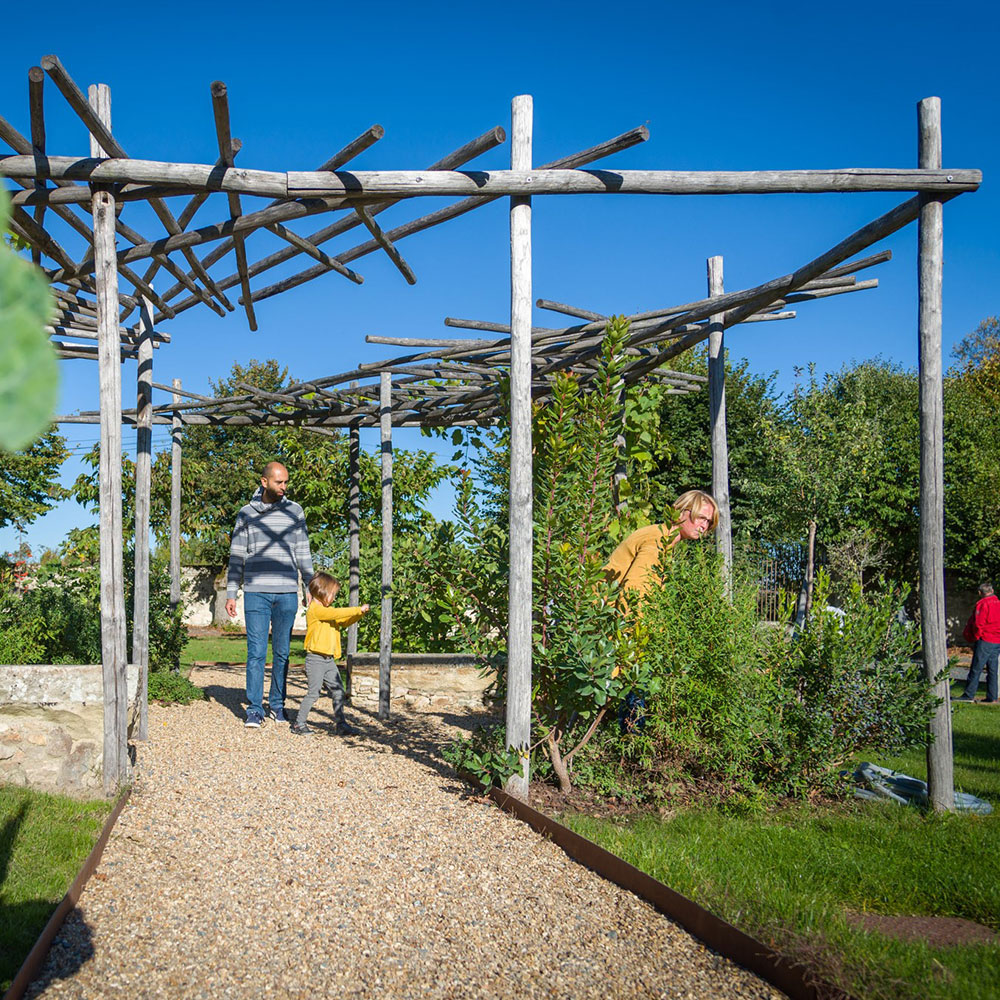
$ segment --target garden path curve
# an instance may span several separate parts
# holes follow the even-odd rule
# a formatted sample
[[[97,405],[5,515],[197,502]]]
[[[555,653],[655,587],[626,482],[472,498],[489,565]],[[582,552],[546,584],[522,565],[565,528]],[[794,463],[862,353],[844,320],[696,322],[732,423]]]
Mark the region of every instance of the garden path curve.
[[[470,720],[441,714],[407,714],[384,723],[349,708],[358,736],[334,737],[328,699],[316,703],[317,735],[298,738],[273,721],[255,732],[241,726],[242,669],[193,670],[210,699],[187,707],[150,706],[148,743],[140,744],[135,787],[94,876],[54,944],[42,973],[27,993],[31,997],[124,998],[378,997],[383,998],[775,998],[781,995],[755,976],[713,953],[648,905],[571,861],[557,847],[473,792],[441,763],[439,749],[452,725]],[[304,693],[303,671],[290,671],[290,704]]]

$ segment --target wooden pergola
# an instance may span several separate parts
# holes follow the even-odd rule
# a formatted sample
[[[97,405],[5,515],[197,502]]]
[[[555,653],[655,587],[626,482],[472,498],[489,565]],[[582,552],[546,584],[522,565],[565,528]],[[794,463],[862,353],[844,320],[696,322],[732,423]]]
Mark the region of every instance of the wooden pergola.
[[[391,427],[490,424],[509,416],[511,430],[507,742],[522,752],[523,771],[509,786],[516,793],[526,793],[531,691],[531,403],[546,396],[555,372],[592,373],[607,317],[568,305],[539,301],[539,305],[584,321],[548,329],[532,326],[531,199],[537,195],[906,192],[910,197],[794,271],[750,289],[723,291],[720,258],[710,259],[707,297],[631,316],[626,384],[654,377],[678,393],[698,389],[698,379],[663,367],[675,356],[708,339],[713,429],[713,488],[728,519],[722,339],[724,328],[746,322],[791,318],[790,303],[873,287],[856,273],[889,257],[887,252],[854,261],[855,256],[913,221],[919,221],[919,297],[921,449],[921,606],[925,669],[942,702],[933,721],[929,757],[930,796],[936,808],[952,808],[950,709],[947,699],[943,569],[943,418],[941,342],[942,207],[945,201],[979,187],[979,170],[941,168],[940,100],[920,101],[918,168],[755,171],[686,171],[579,169],[649,138],[644,127],[539,167],[532,164],[532,99],[522,95],[512,103],[511,170],[458,170],[505,139],[504,129],[494,128],[420,171],[347,171],[344,165],[384,135],[376,124],[313,171],[266,172],[235,167],[240,142],[231,136],[226,86],[212,83],[211,96],[219,156],[212,165],[133,160],[111,132],[109,90],[97,84],[85,96],[56,57],[48,56],[29,71],[30,140],[0,117],[0,136],[15,152],[0,158],[0,171],[14,182],[12,230],[30,245],[35,262],[44,266],[60,308],[51,333],[63,358],[97,357],[100,374],[100,409],[58,420],[101,423],[101,607],[105,688],[105,788],[111,792],[127,779],[125,614],[122,582],[121,431],[123,422],[137,427],[136,591],[133,662],[145,664],[149,609],[140,605],[139,581],[148,586],[148,505],[151,425],[172,424],[178,473],[180,428],[187,424],[258,425],[295,422],[321,433],[348,426],[355,470],[359,426],[382,426],[383,479],[390,484],[383,505],[382,709],[387,713],[391,609]],[[256,329],[254,303],[332,272],[357,284],[364,279],[348,265],[372,252],[384,252],[410,284],[417,278],[398,250],[398,241],[502,197],[510,199],[511,309],[509,324],[449,319],[445,323],[481,334],[475,339],[367,338],[411,349],[408,354],[295,385],[276,395],[240,385],[241,395],[210,398],[152,382],[152,347],[169,341],[158,326],[199,303],[219,313],[236,310],[225,291],[235,288],[251,329]],[[89,157],[51,155],[46,149],[43,86],[47,75],[91,136]],[[385,232],[374,217],[392,204],[421,196],[458,200]],[[139,359],[139,394],[135,410],[122,410],[120,364],[124,355]],[[163,228],[151,238],[122,221],[132,201],[150,206]],[[246,241],[261,229],[281,239],[284,248],[250,263]],[[305,254],[313,263],[292,275],[252,288],[251,279]],[[332,255],[319,246],[360,226],[371,238]],[[320,213],[337,213],[335,221],[308,235],[293,232],[286,224]],[[79,260],[72,259],[56,238],[67,225],[92,248]],[[197,211],[226,198],[223,221],[189,229]],[[237,269],[223,278],[208,271],[233,250]],[[177,280],[160,294],[152,286],[160,268]],[[171,392],[170,402],[153,407],[153,387]],[[265,198],[266,205],[246,213],[242,198]],[[509,409],[501,399],[500,379],[509,380]],[[134,291],[120,292],[121,277]]]

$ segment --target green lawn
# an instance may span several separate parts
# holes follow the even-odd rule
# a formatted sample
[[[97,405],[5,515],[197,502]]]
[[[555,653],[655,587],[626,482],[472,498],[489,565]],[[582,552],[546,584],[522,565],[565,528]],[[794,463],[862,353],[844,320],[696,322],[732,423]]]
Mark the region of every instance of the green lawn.
[[[182,670],[187,671],[194,662],[211,662],[246,663],[246,637],[239,633],[231,635],[224,635],[217,637],[199,637],[189,639],[181,653],[180,665]],[[290,656],[292,662],[304,662],[303,636],[292,636]],[[268,653],[270,659],[270,645]]]
[[[95,843],[113,804],[105,801],[80,801],[9,786],[0,786],[0,994],[4,993],[56,907],[69,888]]]
[[[860,998],[1000,998],[1000,945],[935,948],[922,943],[904,943],[849,926],[845,912],[950,916],[970,919],[1000,931],[1000,711],[985,706],[957,705],[954,715],[956,787],[992,801],[999,811],[991,816],[923,814],[915,808],[855,801],[817,808],[801,804],[780,809],[764,817],[733,817],[714,810],[687,810],[667,820],[647,817],[625,822],[600,821],[580,816],[561,816],[567,825],[780,950],[797,956]],[[923,755],[915,753],[876,762],[925,779]]]

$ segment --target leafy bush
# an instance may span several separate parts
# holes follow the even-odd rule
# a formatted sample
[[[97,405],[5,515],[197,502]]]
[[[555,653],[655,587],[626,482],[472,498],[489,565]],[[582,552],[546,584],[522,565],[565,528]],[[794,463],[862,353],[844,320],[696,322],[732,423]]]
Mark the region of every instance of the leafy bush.
[[[159,670],[150,672],[148,676],[148,699],[169,703],[187,704],[197,700],[204,700],[206,696],[204,690],[191,682],[188,678],[177,672]]]
[[[899,623],[895,616],[907,593],[890,585],[863,593],[858,585],[851,589],[842,614],[828,608],[830,577],[820,573],[813,612],[804,628],[795,632],[758,621],[755,584],[735,573],[729,597],[718,557],[703,546],[689,546],[661,564],[662,581],[646,595],[636,627],[649,670],[644,723],[622,737],[619,749],[625,761],[648,777],[650,797],[670,795],[681,787],[738,803],[752,804],[780,794],[802,795],[832,788],[839,765],[861,751],[891,753],[923,743],[934,702],[919,665],[912,660],[920,634]]]

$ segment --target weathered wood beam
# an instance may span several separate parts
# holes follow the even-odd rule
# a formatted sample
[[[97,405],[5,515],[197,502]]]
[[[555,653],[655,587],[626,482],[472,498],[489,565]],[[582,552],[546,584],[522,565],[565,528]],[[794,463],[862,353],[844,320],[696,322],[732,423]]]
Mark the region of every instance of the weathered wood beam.
[[[62,92],[73,109],[88,128],[106,156],[128,160],[128,154],[113,136],[109,127],[100,122],[88,105],[80,91],[58,59],[52,55],[43,58],[42,65]],[[170,235],[177,235],[182,231],[172,213],[160,197],[147,197],[148,203]],[[194,274],[211,290],[214,284],[190,249],[181,248]],[[149,295],[149,282],[156,271],[153,267],[149,276],[137,285],[143,294],[157,301],[155,297]],[[173,315],[171,309],[158,302],[159,307],[169,316]],[[231,157],[226,166],[232,166]],[[227,152],[232,154],[227,144]]]
[[[588,310],[575,307],[562,303],[540,298],[536,301],[536,305],[541,308],[584,319],[591,321],[607,321],[608,317],[602,314]]]
[[[169,556],[170,578],[170,594],[169,599],[172,611],[180,601],[180,556],[181,534],[180,522],[182,487],[182,430],[183,418],[176,410],[169,419],[171,427],[171,486]],[[174,394],[173,401],[176,406],[180,401],[181,379],[173,379]]]
[[[724,312],[716,312],[709,317],[709,339],[708,374],[709,381],[712,470],[712,494],[716,501],[718,516],[716,535],[717,548],[722,558],[727,584],[731,591],[733,558],[732,533],[729,487],[729,466],[726,418],[724,324]],[[722,256],[712,256],[707,261],[707,290],[709,297],[721,296],[724,290],[723,279],[724,262]]]
[[[918,197],[918,293],[920,456],[920,594],[922,655],[926,680],[938,701],[930,720],[926,756],[928,772],[928,798],[933,809],[938,812],[954,810],[953,747],[947,643],[944,571],[944,443],[942,338],[943,244],[943,202],[927,194]],[[932,96],[918,103],[918,151],[920,168],[939,168],[942,158],[941,99]]]
[[[127,781],[129,766],[127,747],[127,658],[123,555],[121,458],[122,453],[121,350],[118,322],[118,275],[115,252],[115,202],[110,190],[98,186],[92,195],[93,239],[99,329],[98,358],[100,409],[99,487],[100,583],[100,602],[104,719],[103,760],[103,784],[106,795],[114,794]],[[90,98],[99,121],[110,124],[111,107],[110,92],[104,84],[90,87]],[[93,139],[91,154],[100,154]]]
[[[288,197],[402,198],[428,196],[527,196],[573,194],[723,194],[869,192],[956,192],[976,190],[981,182],[981,171],[971,169],[923,170],[864,168],[845,168],[826,170],[751,171],[674,171],[638,170],[454,171],[435,173],[425,171],[287,172]]]
[[[382,373],[380,381],[381,473],[382,485],[381,505],[382,537],[382,567],[379,666],[379,690],[378,717],[383,720],[388,719],[390,710],[392,641],[393,580],[392,550],[393,546],[393,465],[391,399],[392,395],[392,376],[388,373]]]
[[[531,201],[526,192],[510,199],[511,349],[510,381],[509,538],[508,652],[506,698],[506,746],[519,752],[522,769],[507,780],[506,792],[525,801],[528,793],[532,676],[532,571],[533,531],[531,388],[532,282]],[[532,169],[532,131],[533,103],[530,95],[520,95],[512,101],[511,172],[530,173]]]
[[[225,159],[227,168],[233,167],[229,109],[226,85],[220,81],[214,81],[210,86],[220,157]],[[243,234],[234,233],[233,240],[238,273],[243,294],[240,300],[243,305],[251,332],[258,330],[249,282],[247,259]],[[231,218],[236,219],[242,214],[242,209],[239,194],[229,191],[228,200]]]
[[[149,607],[149,547],[151,488],[152,415],[152,387],[154,332],[152,320],[153,304],[146,300],[140,313],[140,333],[138,344],[136,428],[135,503],[133,597],[133,629],[132,662],[137,665],[139,673],[137,692],[139,715],[136,738],[144,741],[148,736]]]
[[[417,280],[415,274],[394,245],[375,220],[369,210],[363,206],[356,206],[355,211],[375,240],[386,253],[394,265],[400,272],[409,285],[414,285]]]
[[[325,267],[335,271],[357,284],[361,284],[365,281],[362,276],[337,260],[331,257],[307,240],[278,223],[273,223],[267,227],[273,233],[297,249],[316,260]]]
[[[463,164],[505,141],[506,133],[501,127],[494,127],[429,166],[428,170],[441,170],[452,169]],[[361,220],[352,212],[350,216],[338,220],[308,237],[309,241],[317,245],[361,225]],[[293,258],[295,254],[286,250],[277,254],[273,254],[259,262],[253,269],[254,275]],[[294,282],[288,287],[293,287],[322,274],[323,270],[314,267],[284,280]],[[257,301],[277,293],[273,285],[254,293]],[[395,201],[388,201],[380,204],[372,214],[377,214],[394,205]],[[347,207],[346,202],[327,202],[328,208]],[[387,235],[394,241],[400,238],[398,229]],[[372,240],[370,253],[377,250],[380,246]],[[342,254],[337,257],[343,264],[350,261]],[[365,255],[360,253],[348,258],[352,260]]]
[[[44,118],[44,72],[40,67],[34,66],[28,70],[30,123],[32,154],[38,157],[44,157],[46,149],[46,138]],[[35,206],[34,220],[40,228],[44,228],[45,203]],[[32,260],[36,265],[40,263],[40,250],[32,246]],[[46,186],[45,181],[35,181],[33,187],[37,190],[44,190]]]

